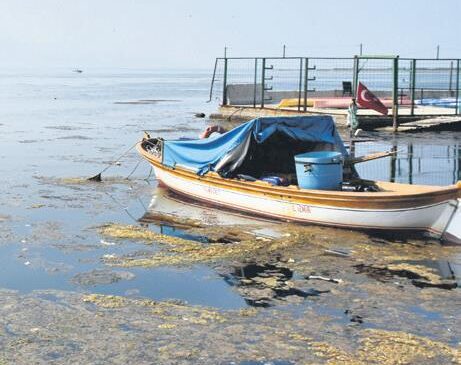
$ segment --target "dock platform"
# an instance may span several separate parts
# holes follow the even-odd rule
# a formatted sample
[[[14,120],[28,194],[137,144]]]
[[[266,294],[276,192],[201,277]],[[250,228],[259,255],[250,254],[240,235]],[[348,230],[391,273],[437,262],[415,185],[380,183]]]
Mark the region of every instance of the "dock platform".
[[[238,122],[247,121],[255,118],[269,116],[288,116],[311,115],[332,115],[338,128],[345,128],[346,124],[347,110],[343,109],[323,108],[316,108],[310,107],[305,111],[299,111],[298,108],[280,108],[275,105],[267,105],[263,108],[244,105],[228,105],[219,107],[218,112],[210,115],[210,119],[221,119]],[[415,111],[414,115],[411,115],[411,109],[405,107],[399,108],[399,131],[436,130],[450,129],[451,130],[461,130],[461,115],[441,115],[447,113],[447,108],[432,106],[418,106]],[[380,130],[385,131],[392,130],[392,115],[384,116],[373,110],[363,109],[359,109],[357,113],[361,129],[366,130]]]
[[[414,132],[425,131],[448,130],[461,130],[461,116],[442,116],[440,117],[428,118],[410,122],[405,123],[399,126],[398,131],[401,132]],[[377,128],[378,131],[393,131],[393,127],[383,127],[381,128]]]

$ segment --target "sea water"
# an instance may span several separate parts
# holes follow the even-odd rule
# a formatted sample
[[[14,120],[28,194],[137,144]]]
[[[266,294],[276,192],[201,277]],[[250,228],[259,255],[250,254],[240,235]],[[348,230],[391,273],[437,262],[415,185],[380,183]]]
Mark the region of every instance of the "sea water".
[[[217,100],[207,103],[211,76],[209,70],[169,70],[89,69],[77,74],[69,69],[46,70],[0,70],[0,174],[1,178],[0,213],[0,287],[28,292],[38,289],[54,289],[124,295],[134,295],[156,299],[170,298],[225,308],[240,308],[248,302],[223,279],[223,270],[204,264],[181,267],[134,268],[115,270],[116,274],[94,282],[85,279],[85,274],[109,270],[100,259],[106,255],[116,255],[138,250],[156,251],[154,247],[140,247],[135,243],[122,244],[100,236],[96,227],[111,222],[137,225],[155,196],[159,195],[154,175],[131,147],[142,138],[144,131],[166,138],[195,137],[206,127],[208,120],[196,118],[194,114],[198,112],[210,113],[217,108]],[[396,156],[357,165],[363,178],[410,183],[437,185],[451,184],[460,179],[460,132],[439,132],[400,136],[371,133],[365,136],[369,141],[356,144],[357,155],[393,149]],[[234,219],[219,210],[192,206],[189,213],[219,223]],[[98,173],[124,153],[120,161],[103,174],[103,184],[85,184],[85,179]],[[150,230],[182,236],[184,232],[168,225],[150,224]],[[175,203],[174,213],[181,214],[183,208]]]

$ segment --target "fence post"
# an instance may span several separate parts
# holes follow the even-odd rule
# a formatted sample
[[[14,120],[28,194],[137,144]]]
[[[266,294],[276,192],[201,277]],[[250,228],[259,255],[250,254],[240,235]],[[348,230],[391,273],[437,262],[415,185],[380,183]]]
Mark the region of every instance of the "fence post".
[[[213,97],[213,90],[215,82],[217,68],[219,60],[220,59],[216,58],[215,61],[213,73],[211,84],[210,86],[209,99],[207,102],[211,102]]]
[[[304,79],[304,89],[303,110],[305,113],[307,110],[307,99],[308,81],[308,77],[309,63],[309,59],[307,58],[305,58],[305,62]]]
[[[222,105],[225,106],[227,105],[227,79],[228,65],[228,61],[227,57],[225,58],[224,59],[224,73],[223,84],[223,88]]]
[[[358,84],[359,64],[359,59],[357,55],[355,57],[354,55],[353,74],[353,79],[352,90],[352,94],[354,98],[356,97],[356,93]]]
[[[264,108],[265,90],[265,78],[266,62],[266,58],[262,58],[262,68],[261,87],[261,108]]]
[[[299,58],[300,63],[299,66],[299,74],[298,93],[298,111],[302,110],[301,109],[301,103],[302,87],[302,83],[303,65],[303,59],[301,58]]]
[[[396,56],[393,60],[393,94],[392,92],[393,100],[393,109],[392,107],[393,115],[393,131],[396,132],[398,128],[398,66],[399,56]]]
[[[258,58],[255,58],[254,73],[254,81],[253,98],[253,107],[256,108],[257,89],[257,72]]]
[[[398,150],[397,149],[397,145],[395,139],[393,139],[391,150],[393,153],[390,158],[390,176],[389,181],[391,182],[395,182],[396,178],[396,166]]]
[[[413,184],[413,143],[409,143],[407,147],[408,163],[408,182],[409,184]]]
[[[461,180],[461,155],[460,153],[461,149],[459,145],[459,143],[457,143],[456,146],[456,153],[457,155],[456,159],[458,160],[457,169],[456,179],[457,181]]]
[[[460,59],[458,59],[457,62],[456,82],[456,92],[455,113],[456,115],[459,114],[460,109],[459,106],[459,92],[460,84],[459,86],[460,80]]]
[[[414,116],[415,100],[415,96],[416,76],[416,59],[413,59],[412,61],[411,86],[410,84],[411,93],[411,116]]]

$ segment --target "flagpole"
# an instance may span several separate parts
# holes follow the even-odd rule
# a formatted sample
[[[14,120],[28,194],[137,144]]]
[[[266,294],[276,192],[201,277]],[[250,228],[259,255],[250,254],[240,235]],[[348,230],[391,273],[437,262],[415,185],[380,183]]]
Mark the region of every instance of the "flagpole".
[[[355,128],[358,127],[357,112],[357,106],[356,102],[358,85],[359,63],[359,58],[356,54],[354,57],[353,70],[353,88],[352,86],[353,93],[351,103],[348,110],[349,134],[349,152],[352,158],[355,154],[355,147],[353,139],[353,136]]]
[[[396,56],[393,61],[393,83],[392,96],[393,102],[392,109],[393,117],[392,115],[393,127],[393,131],[397,133],[398,127],[398,68],[399,56]]]
[[[349,125],[349,151],[350,157],[354,157],[355,155],[355,146],[353,138],[354,136],[354,132],[358,126],[357,113],[357,109],[356,100],[354,96],[351,101],[351,103],[348,109],[347,121]]]

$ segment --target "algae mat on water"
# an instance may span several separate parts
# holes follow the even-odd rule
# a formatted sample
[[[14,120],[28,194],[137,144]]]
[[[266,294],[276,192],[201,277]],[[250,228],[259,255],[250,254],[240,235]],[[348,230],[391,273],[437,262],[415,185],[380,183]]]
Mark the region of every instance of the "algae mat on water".
[[[285,327],[275,318],[267,320],[276,324],[275,329],[271,328],[259,317],[265,313],[254,309],[235,311],[219,311],[209,308],[174,303],[100,295],[88,295],[83,297],[83,302],[91,302],[104,309],[118,309],[124,307],[150,308],[150,314],[162,322],[157,327],[163,330],[179,331],[184,325],[184,320],[193,325],[222,324],[223,333],[237,325],[244,317],[255,317],[252,329],[273,342],[275,347],[281,346],[296,352],[295,359],[304,352],[306,359],[312,357],[328,364],[383,364],[387,365],[398,364],[443,364],[448,363],[461,364],[461,353],[459,348],[455,348],[444,343],[401,331],[392,331],[377,329],[368,329],[360,330],[356,333],[357,345],[355,349],[345,345],[344,339],[338,339],[337,343],[318,340],[323,336],[316,332],[315,324],[301,334],[299,326],[293,325],[291,330],[276,329]],[[175,357],[175,346],[170,347],[166,346],[158,350],[170,359]],[[251,356],[247,359],[260,360],[264,358],[259,354],[253,358]],[[241,340],[245,341],[247,336],[245,332],[241,332]],[[327,325],[323,319],[318,321]],[[299,324],[303,324],[306,320],[301,320]],[[272,314],[278,314],[275,310]],[[304,363],[313,363],[309,361]]]
[[[1,291],[0,302],[2,308],[0,345],[2,349],[0,360],[7,364],[54,363],[58,364],[79,363],[148,364],[195,364],[264,363],[278,359],[295,364],[460,364],[459,348],[426,337],[400,331],[352,328],[342,329],[330,321],[328,316],[312,318],[313,312],[308,308],[297,314],[276,310],[235,310],[219,311],[211,308],[187,305],[183,303],[155,301],[103,295],[92,295],[55,291],[43,291],[24,295],[9,291]]]
[[[240,237],[234,234],[233,237],[234,242],[229,243],[226,238],[221,242],[205,243],[166,235],[153,232],[145,228],[131,225],[108,224],[100,227],[99,232],[104,236],[119,239],[137,240],[150,245],[155,243],[160,245],[161,249],[153,254],[149,257],[138,258],[130,256],[120,257],[111,255],[104,257],[104,261],[108,264],[127,267],[132,266],[149,266],[187,264],[200,262],[215,261],[224,259],[253,256],[257,253],[263,252],[268,254],[300,243],[302,241],[292,238],[285,237],[278,239],[270,239],[256,236],[242,230]]]

